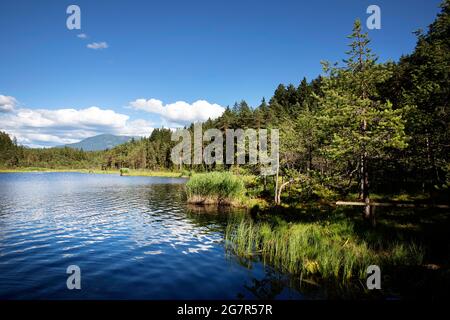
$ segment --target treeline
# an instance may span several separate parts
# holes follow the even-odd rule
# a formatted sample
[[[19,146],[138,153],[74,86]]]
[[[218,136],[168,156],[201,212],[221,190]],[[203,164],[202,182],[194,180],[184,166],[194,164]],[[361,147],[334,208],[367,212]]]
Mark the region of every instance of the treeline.
[[[244,101],[227,108],[220,118],[204,122],[203,128],[233,129],[242,128],[280,128],[280,174],[284,182],[279,182],[292,194],[297,194],[298,198],[325,197],[355,193],[367,202],[370,191],[387,193],[414,192],[447,192],[450,178],[449,145],[450,55],[450,0],[444,0],[441,12],[426,33],[417,32],[418,41],[414,52],[401,58],[398,62],[379,63],[370,49],[370,41],[359,21],[355,22],[346,59],[340,64],[323,63],[324,74],[311,81],[303,79],[299,85],[279,85],[269,101],[263,100],[259,106],[252,108]],[[2,133],[0,166],[77,166],[110,168],[161,169],[175,169],[170,157],[170,151],[176,142],[171,142],[171,130],[162,128],[154,130],[149,137],[124,144],[103,152],[91,153],[62,148],[38,150],[19,147]],[[197,171],[237,168],[198,165],[182,168]],[[256,174],[260,173],[257,166],[243,165],[238,170]]]
[[[150,136],[148,137],[137,140],[133,139],[130,142],[122,144],[104,152],[102,167],[104,169],[117,169],[121,168],[144,169],[154,170],[169,169],[173,168],[170,156],[171,150],[175,143],[171,141],[172,130],[168,129],[162,128],[153,130]]]
[[[71,168],[75,169],[90,168],[95,168],[100,167],[103,162],[103,152],[85,152],[81,150],[70,148],[69,147],[40,149],[36,148],[29,148],[18,145],[15,138],[11,139],[7,133],[0,131],[0,168],[19,168],[23,167],[52,168]]]
[[[0,131],[0,168],[13,168],[30,167],[56,169],[64,168],[79,169],[116,169],[125,168],[159,170],[172,168],[170,157],[170,153],[171,149],[174,144],[171,140],[172,130],[162,128],[153,130],[149,137],[137,140],[133,139],[130,142],[122,144],[112,149],[103,151],[85,151],[78,149],[67,147],[42,148],[30,148],[18,145],[16,139],[11,137],[5,132]]]

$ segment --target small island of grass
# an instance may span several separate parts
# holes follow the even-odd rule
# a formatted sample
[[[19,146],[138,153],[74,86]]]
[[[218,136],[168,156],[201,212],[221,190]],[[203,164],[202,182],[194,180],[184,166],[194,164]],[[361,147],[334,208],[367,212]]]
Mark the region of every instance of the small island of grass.
[[[229,172],[210,172],[208,173],[194,174],[186,184],[187,199],[190,204],[207,204],[230,205],[239,205],[243,203],[245,196],[245,188],[243,180],[239,177]]]

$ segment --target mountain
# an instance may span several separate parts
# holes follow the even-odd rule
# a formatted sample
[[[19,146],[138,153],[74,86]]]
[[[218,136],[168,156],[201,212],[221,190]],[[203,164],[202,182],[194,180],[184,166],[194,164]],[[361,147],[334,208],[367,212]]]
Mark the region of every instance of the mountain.
[[[129,141],[134,138],[137,139],[139,138],[128,136],[120,136],[109,134],[102,134],[95,136],[84,139],[76,143],[68,144],[64,146],[77,149],[82,149],[85,151],[98,151],[103,150],[110,149],[118,145]]]

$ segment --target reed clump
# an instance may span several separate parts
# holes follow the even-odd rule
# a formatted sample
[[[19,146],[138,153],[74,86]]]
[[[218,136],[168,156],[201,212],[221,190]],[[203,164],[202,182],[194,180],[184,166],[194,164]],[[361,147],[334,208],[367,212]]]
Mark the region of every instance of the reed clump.
[[[195,204],[209,204],[232,205],[237,205],[243,202],[245,198],[245,187],[244,183],[240,177],[228,172],[212,172],[208,173],[194,174],[186,184],[186,190],[188,203]]]
[[[365,278],[367,267],[374,264],[382,267],[390,265],[415,265],[421,263],[424,255],[422,248],[413,243],[389,242],[382,247],[374,248],[367,241],[356,236],[351,223],[341,222],[329,223],[325,225],[320,223],[283,223],[274,225],[267,222],[254,222],[248,219],[239,221],[233,221],[228,224],[225,235],[227,248],[239,256],[250,257],[257,255],[261,257],[264,263],[268,263],[282,271],[294,274],[317,275],[323,278],[333,278],[343,280],[347,280],[351,278]]]

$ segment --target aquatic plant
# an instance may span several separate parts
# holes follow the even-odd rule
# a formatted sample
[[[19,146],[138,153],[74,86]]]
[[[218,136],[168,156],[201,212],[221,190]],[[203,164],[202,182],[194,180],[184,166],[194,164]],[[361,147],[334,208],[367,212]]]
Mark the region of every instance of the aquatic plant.
[[[244,183],[240,177],[228,172],[210,172],[208,173],[194,174],[186,184],[186,190],[188,201],[189,203],[204,204],[239,204],[244,199],[245,191]]]
[[[373,248],[366,239],[357,236],[353,224],[349,222],[305,223],[289,223],[281,221],[277,223],[261,222],[255,222],[249,219],[243,219],[239,221],[230,221],[227,227],[225,236],[227,249],[240,256],[247,257],[260,256],[264,263],[270,264],[282,271],[294,274],[318,275],[324,278],[333,278],[343,280],[366,277],[366,270],[369,265],[375,264],[381,267],[391,265],[416,265],[421,263],[424,255],[421,247],[412,242],[406,243],[391,241],[384,243],[382,247]]]

